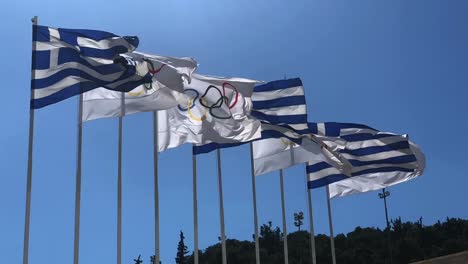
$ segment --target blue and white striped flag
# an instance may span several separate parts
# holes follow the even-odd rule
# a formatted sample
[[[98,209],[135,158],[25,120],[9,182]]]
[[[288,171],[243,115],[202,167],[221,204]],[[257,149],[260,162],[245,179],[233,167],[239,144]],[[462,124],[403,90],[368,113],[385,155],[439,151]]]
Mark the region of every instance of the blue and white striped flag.
[[[345,175],[326,161],[322,161],[310,162],[307,167],[308,179],[308,188],[318,188],[330,184],[330,188],[334,190],[330,195],[332,197],[340,196],[352,193],[379,189],[406,181],[422,174],[424,167],[424,157],[422,153],[416,145],[409,141],[407,136],[384,132],[381,132],[368,126],[357,124],[328,122],[326,123],[310,123],[309,128],[313,134],[320,136],[324,136],[329,139],[328,144],[333,144],[334,140],[344,142],[344,148],[337,150],[341,157],[349,161],[352,166],[350,175]],[[333,189],[333,183],[339,184],[348,180],[352,183],[353,180],[361,181],[360,191],[352,191],[345,188]],[[347,184],[350,189],[352,185]]]
[[[279,126],[290,129],[299,134],[303,134],[308,133],[307,116],[306,102],[304,94],[304,90],[302,82],[298,77],[293,79],[279,80],[270,82],[262,85],[256,86],[252,95],[252,110],[250,114],[265,124],[276,125],[274,126],[265,126],[265,137],[269,133],[276,130],[275,126]],[[280,133],[286,132],[283,129]]]
[[[304,92],[302,81],[298,78],[274,81],[254,87],[250,100],[251,102],[251,110],[249,115],[262,123],[262,137],[255,140],[260,140],[286,138],[287,143],[291,141],[301,144],[303,136],[308,132],[307,121],[307,116]],[[221,144],[213,142],[208,144],[194,146],[193,150],[194,154],[201,154],[210,152],[219,148],[224,148],[238,146],[247,142],[231,144]],[[254,141],[254,146],[258,143]]]
[[[144,69],[137,71],[136,62],[129,62],[121,57],[119,62],[113,62],[121,54],[135,50],[138,44],[138,37],[120,37],[104,31],[72,29],[54,28],[43,26],[33,26],[33,37],[32,67],[34,79],[30,82],[33,93],[31,100],[31,109],[37,109],[58,102],[78,94],[100,87],[118,91],[129,91],[141,84],[151,82],[151,75]]]

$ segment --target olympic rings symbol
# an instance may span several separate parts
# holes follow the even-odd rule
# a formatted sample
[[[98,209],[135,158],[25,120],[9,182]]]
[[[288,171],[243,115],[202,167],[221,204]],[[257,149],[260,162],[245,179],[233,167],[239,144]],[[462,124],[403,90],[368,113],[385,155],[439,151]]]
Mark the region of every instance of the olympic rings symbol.
[[[184,90],[185,94],[189,96],[189,99],[186,106],[178,105],[178,109],[183,112],[187,112],[189,117],[195,121],[199,121],[200,122],[206,119],[207,112],[213,117],[219,119],[228,119],[232,118],[232,114],[229,111],[229,116],[223,111],[221,109],[224,103],[229,109],[231,109],[236,106],[239,100],[239,92],[235,86],[227,82],[222,84],[222,91],[217,87],[213,85],[209,85],[201,96],[197,90],[189,88]],[[197,101],[204,109],[203,114],[199,117],[195,116],[192,109],[195,107]],[[218,98],[214,103],[210,103],[207,99],[208,94],[213,91],[217,94]],[[226,88],[231,88],[234,92],[234,98],[230,104],[229,99],[226,95]]]

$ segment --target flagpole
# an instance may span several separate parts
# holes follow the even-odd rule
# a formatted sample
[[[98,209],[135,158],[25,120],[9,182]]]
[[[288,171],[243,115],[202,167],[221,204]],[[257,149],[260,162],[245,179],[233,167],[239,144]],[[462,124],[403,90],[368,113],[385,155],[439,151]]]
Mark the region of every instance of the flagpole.
[[[157,111],[153,111],[153,127],[154,133],[153,131],[154,143],[153,151],[154,173],[154,200],[155,222],[155,264],[159,264],[160,260],[160,231],[159,226],[160,222],[159,213],[159,191],[158,168],[158,153],[159,155],[158,148],[158,115]]]
[[[283,229],[283,233],[284,239],[283,237],[284,251],[284,258],[285,264],[289,264],[288,255],[288,251],[287,234],[286,215],[285,205],[284,188],[284,176],[283,169],[280,169],[280,183],[281,195],[282,213]]]
[[[81,197],[81,183],[82,161],[82,119],[83,99],[83,95],[80,93],[78,105],[78,117],[77,146],[77,156],[76,175],[76,179],[75,202],[75,215],[74,238],[74,264],[79,264],[79,252],[80,230],[80,219]]]
[[[220,208],[220,222],[221,232],[222,260],[222,264],[227,264],[226,247],[225,229],[224,218],[223,194],[222,186],[222,182],[221,161],[221,155],[219,147],[217,150],[217,160],[218,180],[219,204]]]
[[[336,264],[335,246],[334,244],[333,225],[332,220],[331,209],[330,194],[329,187],[327,184],[326,189],[327,200],[328,212],[329,219],[330,235],[331,249],[332,259],[332,263],[335,264]]]
[[[23,264],[28,264],[29,258],[29,247],[30,225],[31,199],[32,181],[32,173],[33,151],[34,123],[34,109],[30,108],[29,125],[28,157],[26,197],[25,221],[24,232],[23,257]],[[32,43],[32,51],[34,52],[36,45],[34,39],[34,28],[38,23],[38,18],[39,17],[35,16],[31,19],[32,23],[32,36],[33,34]],[[35,80],[35,73],[34,69],[35,61],[35,56],[32,56],[32,63],[31,80]],[[32,101],[34,97],[33,89],[31,89],[30,94],[30,100]]]
[[[193,176],[193,212],[194,232],[194,264],[198,264],[198,216],[197,195],[197,167],[196,156],[194,152],[192,150],[192,160],[193,168],[192,166]]]
[[[307,187],[308,206],[309,212],[309,219],[310,235],[311,255],[312,260],[312,264],[316,264],[316,257],[315,238],[313,220],[312,200],[311,190]],[[308,178],[307,171],[305,175],[306,182],[306,186],[307,186]]]
[[[121,95],[121,113],[119,117],[118,132],[118,172],[117,187],[118,191],[117,198],[117,253],[117,264],[121,264],[122,233],[122,130],[123,116],[125,112],[124,106],[125,94],[122,90]]]
[[[251,169],[252,187],[253,199],[254,221],[254,230],[255,246],[256,264],[260,264],[260,253],[259,244],[258,223],[257,207],[256,202],[256,183],[254,166],[253,153],[253,144],[251,141],[250,146]]]

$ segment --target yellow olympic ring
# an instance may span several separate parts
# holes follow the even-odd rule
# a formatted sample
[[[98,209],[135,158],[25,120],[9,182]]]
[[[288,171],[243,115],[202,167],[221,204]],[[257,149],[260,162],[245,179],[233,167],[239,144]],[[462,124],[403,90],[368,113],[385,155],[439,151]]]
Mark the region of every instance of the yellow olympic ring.
[[[196,116],[192,114],[191,107],[193,103],[193,98],[192,98],[188,101],[187,108],[188,109],[187,111],[190,118],[195,121],[201,122],[205,120],[206,118],[206,114],[208,110],[205,107],[205,110],[202,116],[200,117],[196,117]]]
[[[145,93],[145,92],[143,89],[142,91],[136,92],[128,92],[127,94],[130,96],[134,97],[139,96]]]

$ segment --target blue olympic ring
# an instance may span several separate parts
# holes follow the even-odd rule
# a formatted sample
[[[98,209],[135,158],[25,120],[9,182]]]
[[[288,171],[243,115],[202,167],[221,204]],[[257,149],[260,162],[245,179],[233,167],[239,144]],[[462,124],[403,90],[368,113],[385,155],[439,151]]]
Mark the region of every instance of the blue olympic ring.
[[[199,92],[197,90],[189,88],[184,90],[184,93],[189,92],[187,91],[195,93],[195,96],[190,98],[192,103],[189,107],[190,108],[183,108],[183,107],[179,105],[177,106],[180,111],[184,111],[184,112],[195,107],[195,103],[199,96]]]

